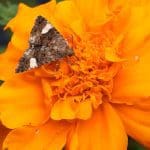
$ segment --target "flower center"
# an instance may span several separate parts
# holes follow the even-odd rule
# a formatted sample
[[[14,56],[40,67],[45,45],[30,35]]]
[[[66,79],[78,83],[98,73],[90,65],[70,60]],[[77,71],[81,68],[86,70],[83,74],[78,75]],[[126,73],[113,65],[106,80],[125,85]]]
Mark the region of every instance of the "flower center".
[[[118,69],[118,65],[115,63],[109,62],[105,60],[105,56],[103,46],[104,48],[105,43],[110,44],[105,40],[107,39],[99,38],[95,37],[94,39],[90,40],[90,38],[89,38],[85,40],[81,41],[74,46],[75,56],[69,57],[59,61],[46,66],[45,65],[45,70],[48,74],[48,78],[47,82],[49,82],[51,93],[50,98],[54,100],[52,101],[65,100],[70,100],[76,103],[78,103],[89,100],[93,104],[94,108],[97,108],[99,104],[101,104],[103,100],[107,100],[111,99],[111,95],[113,84],[113,78],[116,74]]]

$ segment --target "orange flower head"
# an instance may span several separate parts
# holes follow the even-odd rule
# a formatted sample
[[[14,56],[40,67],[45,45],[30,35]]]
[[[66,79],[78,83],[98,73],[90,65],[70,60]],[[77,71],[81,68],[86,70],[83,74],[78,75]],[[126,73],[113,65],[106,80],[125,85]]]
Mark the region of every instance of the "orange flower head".
[[[66,150],[127,150],[127,135],[129,135],[147,147],[150,147],[150,104],[149,100],[150,92],[150,73],[148,66],[150,59],[150,54],[148,50],[150,47],[150,36],[149,24],[150,14],[149,10],[150,6],[150,2],[146,0],[127,1],[123,0],[111,0],[107,1],[103,0],[90,0],[87,2],[84,0],[67,0],[57,3],[54,0],[45,4],[32,8],[20,3],[17,15],[7,24],[6,28],[11,28],[13,35],[5,53],[0,56],[0,71],[1,79],[5,80],[0,89],[0,117],[2,124],[8,128],[12,129],[4,140],[3,147],[12,150],[20,149],[27,150],[40,150],[44,149],[61,150],[64,146]],[[39,15],[45,17],[63,36],[74,51],[75,55],[67,57],[20,74],[14,72],[20,58],[28,46],[28,41],[35,19]]]

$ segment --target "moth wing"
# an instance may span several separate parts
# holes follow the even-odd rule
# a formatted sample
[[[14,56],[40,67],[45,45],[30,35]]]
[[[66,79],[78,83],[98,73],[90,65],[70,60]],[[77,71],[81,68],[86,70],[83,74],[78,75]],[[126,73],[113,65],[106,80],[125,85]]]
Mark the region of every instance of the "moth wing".
[[[16,69],[16,73],[23,72],[40,66],[58,60],[67,56],[70,56],[74,54],[73,50],[71,49],[67,43],[67,42],[63,37],[57,30],[57,29],[50,24],[44,17],[40,16],[38,16],[32,29],[29,40],[29,48],[25,51],[23,55],[20,59],[18,65]]]

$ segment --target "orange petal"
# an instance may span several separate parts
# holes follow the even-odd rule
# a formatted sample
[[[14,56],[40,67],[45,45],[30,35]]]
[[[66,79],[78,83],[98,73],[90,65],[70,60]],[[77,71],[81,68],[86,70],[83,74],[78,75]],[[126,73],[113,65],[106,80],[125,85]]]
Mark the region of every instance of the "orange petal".
[[[148,98],[150,95],[150,71],[149,67],[150,61],[150,52],[147,50],[150,49],[150,41],[149,43],[147,42],[148,43],[143,43],[142,47],[138,49],[129,57],[128,61],[124,63],[122,68],[119,72],[114,80],[114,84],[113,93],[112,92],[113,100],[111,101],[115,102],[126,103],[131,104],[135,102],[139,99],[144,98]]]
[[[146,104],[145,102],[145,110],[142,103],[141,101],[141,103],[142,105],[137,106],[119,105],[114,105],[114,106],[118,112],[118,113],[121,117],[122,121],[123,120],[125,127],[126,130],[129,135],[138,141],[142,144],[146,146],[150,147],[150,108],[150,101],[148,100]]]
[[[67,145],[67,149],[70,150],[101,150],[99,149],[106,150],[126,150],[127,148],[127,136],[125,132],[124,128],[120,120],[120,119],[114,110],[109,104],[105,103],[96,111],[94,113],[91,119],[90,119],[86,121],[78,121],[76,128],[76,129],[73,130],[68,139]]]
[[[138,51],[139,47],[141,47],[141,45],[145,44],[146,41],[149,42],[146,40],[150,39],[150,27],[149,29],[150,21],[150,1],[146,0],[140,1],[142,0],[138,0],[134,1],[130,1],[129,6],[130,4],[130,16],[128,18],[128,27],[127,25],[125,36],[122,47],[127,55],[130,55],[133,51],[133,53]]]
[[[149,48],[150,50],[150,34],[149,25],[150,15],[149,11],[150,7],[150,2],[148,1],[140,1],[136,0],[138,1],[130,2],[132,6],[132,8],[131,6],[129,21],[126,34],[125,35],[121,48],[123,49],[123,53],[124,57],[128,58],[128,62],[124,63],[123,67],[120,71],[116,77],[114,81],[113,98],[113,102],[125,103],[132,104],[143,98],[145,99],[150,96],[150,83],[149,85],[150,80],[149,76],[150,76],[149,66],[150,60],[150,54],[148,50]]]
[[[56,122],[55,122],[51,120],[45,124],[41,126],[37,127],[30,127],[28,126],[16,129],[11,131],[4,141],[3,148],[5,148],[13,150],[20,150],[18,149],[25,150],[62,150],[66,142],[66,138],[69,128],[70,127],[68,123],[62,121]]]
[[[53,11],[55,7],[55,0],[54,0],[50,2],[33,8],[31,8],[21,3],[19,6],[17,15],[7,24],[6,28],[10,27],[11,29],[14,33],[12,37],[12,41],[14,45],[18,48],[22,49],[23,48],[25,49],[28,44],[28,38],[34,23],[37,16],[41,15],[48,19],[49,20]]]
[[[61,100],[56,102],[52,108],[51,111],[51,118],[55,120],[68,119],[76,119],[76,118],[85,120],[91,117],[92,111],[92,105],[90,99],[89,101],[81,102],[77,103],[72,101],[72,99],[67,99],[69,100],[65,99],[67,100],[61,101]]]
[[[74,0],[75,3],[77,8],[79,11],[79,12],[83,18],[83,19],[87,26],[93,28],[101,25],[105,23],[109,18],[108,14],[109,12],[108,6],[108,2],[105,0],[93,0],[95,1],[91,0],[87,1],[85,5],[85,0]]]
[[[15,74],[15,69],[17,65],[18,61],[22,54],[22,51],[19,49],[18,49],[10,42],[6,50],[6,52],[4,52],[4,53],[0,55],[0,79],[2,80],[6,80],[11,77]]]
[[[120,8],[120,7],[124,7],[126,2],[129,0],[108,0],[109,6],[109,8],[113,11],[114,11]]]
[[[22,34],[19,32],[14,32],[13,36],[12,34],[11,42],[16,48],[21,50],[23,53],[28,47],[29,35],[30,31],[28,34]]]
[[[57,101],[54,105],[51,110],[51,118],[55,120],[68,119],[74,119],[75,117],[75,113],[72,108],[71,105],[71,103],[70,102],[66,100],[63,101],[59,100],[61,101]]]
[[[10,128],[14,128],[19,127],[23,125],[29,125],[27,124],[37,125],[42,123],[46,120],[48,119],[49,113],[48,106],[45,105],[44,101],[44,97],[40,83],[39,79],[30,77],[28,73],[28,76],[24,74],[25,75],[16,75],[11,79],[4,83],[0,88],[0,109],[1,115],[0,117],[4,125]]]
[[[56,26],[58,26],[58,29],[62,30],[62,31],[66,29],[71,29],[70,34],[72,34],[73,36],[74,33],[80,37],[84,37],[84,26],[80,15],[75,5],[72,1],[65,1],[61,2],[56,5],[56,9],[54,14],[54,18],[56,22]]]
[[[117,55],[115,49],[108,47],[106,48],[105,49],[105,59],[112,62],[120,62],[125,60],[123,59],[122,59],[118,56]]]
[[[41,15],[49,20],[51,16],[51,15],[53,12],[56,4],[55,0],[52,0],[51,2],[31,8],[22,3],[19,4],[19,6],[17,14],[12,20],[10,20],[6,27],[6,28],[10,27],[13,32],[25,33],[26,34],[30,33],[31,30],[34,22],[37,16]]]
[[[4,140],[6,136],[10,130],[6,128],[0,123],[0,148],[1,150],[2,146]]]

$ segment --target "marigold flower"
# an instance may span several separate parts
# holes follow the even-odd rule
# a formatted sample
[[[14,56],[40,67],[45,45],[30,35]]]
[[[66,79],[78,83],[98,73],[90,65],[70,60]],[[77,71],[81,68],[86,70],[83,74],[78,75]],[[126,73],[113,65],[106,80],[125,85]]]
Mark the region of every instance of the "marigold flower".
[[[88,2],[84,0],[67,0],[57,4],[54,1],[32,8],[20,3],[17,15],[6,25],[13,31],[13,35],[5,53],[0,56],[0,79],[6,80],[0,88],[0,117],[2,124],[11,130],[4,141],[3,148],[13,150],[21,149],[24,150],[60,150],[64,147],[68,150],[127,150],[127,135],[132,137],[147,147],[150,147],[150,77],[150,72],[149,68],[150,58],[150,20],[150,1],[146,0],[111,0],[107,1],[103,0],[89,0]],[[68,41],[74,50],[75,56],[63,59],[20,74],[15,74],[15,69],[18,62],[23,53],[28,46],[28,39],[35,19],[39,15],[43,16],[53,24]]]

